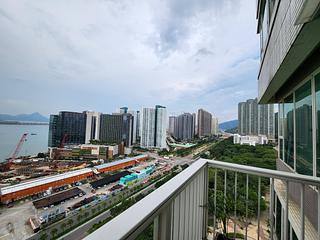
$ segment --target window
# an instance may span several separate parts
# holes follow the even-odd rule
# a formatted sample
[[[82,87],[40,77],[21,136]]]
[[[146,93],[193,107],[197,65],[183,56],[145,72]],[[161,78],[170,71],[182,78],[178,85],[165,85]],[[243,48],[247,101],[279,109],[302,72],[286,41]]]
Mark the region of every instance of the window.
[[[283,127],[284,147],[284,160],[287,164],[293,168],[294,168],[294,129],[293,116],[294,108],[293,99],[293,95],[291,95],[286,98],[285,98],[283,106]]]
[[[296,110],[295,114],[296,126],[296,172],[307,175],[313,175],[313,162],[312,127],[312,108],[311,85],[311,81],[308,81],[295,92],[295,96]]]
[[[316,158],[317,168],[317,175],[319,178],[320,174],[320,72],[315,78],[315,86],[316,104],[316,117],[317,121],[316,132],[316,146],[317,154]]]

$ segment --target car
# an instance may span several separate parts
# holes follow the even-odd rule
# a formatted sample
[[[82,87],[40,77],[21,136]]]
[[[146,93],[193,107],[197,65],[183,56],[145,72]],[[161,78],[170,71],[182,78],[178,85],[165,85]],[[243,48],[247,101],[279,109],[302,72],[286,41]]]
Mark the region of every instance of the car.
[[[12,208],[14,206],[13,203],[8,203],[7,206],[7,208]]]

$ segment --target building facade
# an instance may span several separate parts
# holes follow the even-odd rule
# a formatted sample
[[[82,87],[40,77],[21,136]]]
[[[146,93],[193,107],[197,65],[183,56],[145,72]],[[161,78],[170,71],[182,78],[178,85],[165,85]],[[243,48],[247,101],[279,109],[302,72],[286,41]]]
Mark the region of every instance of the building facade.
[[[212,119],[212,114],[208,112],[203,109],[199,109],[198,112],[198,125],[198,136],[201,137],[209,136],[211,135]]]
[[[249,99],[245,102],[240,102],[238,105],[238,119],[239,123],[238,130],[239,134],[244,135],[265,135],[270,138],[274,138],[274,104],[258,104],[258,101],[256,97],[255,99]]]
[[[150,148],[154,147],[155,129],[155,109],[153,108],[143,108],[142,112],[141,121],[141,125],[140,123],[141,129],[141,136],[140,145],[143,147]]]
[[[169,116],[168,131],[171,136],[174,136],[175,134],[175,126],[176,116]]]
[[[165,107],[158,105],[154,108],[143,108],[142,112],[140,128],[141,132],[141,136],[140,145],[146,148],[166,148],[166,140],[167,118],[167,112]]]
[[[85,140],[85,144],[90,143],[91,140],[99,140],[100,128],[100,117],[101,113],[97,112],[87,111],[85,112],[86,116],[86,129]]]
[[[155,110],[155,147],[158,148],[166,148],[166,138],[167,120],[167,111],[165,107],[164,106],[156,105]]]
[[[261,42],[261,61],[258,79],[258,99],[261,104],[279,103],[278,124],[278,157],[277,166],[279,170],[292,172],[316,177],[320,177],[320,118],[320,34],[319,1],[291,1],[287,0],[279,1],[267,1],[259,0],[257,13],[258,21],[258,30]],[[314,188],[307,186],[302,187],[296,184],[290,184],[289,191],[290,204],[288,211],[293,213],[295,208],[301,212],[301,206],[305,206],[304,211],[305,221],[302,229],[299,219],[289,216],[288,221],[284,221],[287,215],[285,200],[282,196],[280,189],[275,188],[276,204],[272,212],[275,217],[277,239],[312,239],[306,236],[319,236],[316,231],[320,231],[318,202],[319,195]],[[305,203],[301,205],[301,194],[305,194]]]
[[[133,117],[132,115],[127,113],[122,113],[124,114],[101,114],[100,127],[100,141],[105,143],[108,144],[118,144],[122,142],[124,142],[125,146],[130,147],[132,144],[132,137],[133,121]]]
[[[269,137],[270,138],[274,138],[274,105],[272,104],[259,104],[258,107],[258,134],[261,135],[265,135]]]
[[[194,130],[193,125],[194,127],[194,122],[193,115],[189,113],[185,113],[180,115],[175,118],[174,133],[174,137],[179,140],[181,141],[185,141],[190,140],[194,138]]]
[[[218,119],[217,117],[212,117],[212,121],[211,134],[214,135],[218,135],[219,130],[219,126]]]
[[[48,147],[57,147],[62,144],[66,145],[70,145],[81,144],[85,143],[86,127],[86,113],[73,112],[63,111],[58,113],[60,115],[51,115],[49,125],[49,132]]]
[[[49,124],[48,142],[48,147],[56,147],[60,145],[60,140],[58,136],[59,120],[59,115],[50,115]]]

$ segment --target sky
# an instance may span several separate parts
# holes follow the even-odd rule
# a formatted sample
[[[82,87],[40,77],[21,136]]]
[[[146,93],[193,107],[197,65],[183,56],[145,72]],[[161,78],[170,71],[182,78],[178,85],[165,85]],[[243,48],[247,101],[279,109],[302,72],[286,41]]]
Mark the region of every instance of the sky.
[[[194,112],[199,108],[204,108],[218,117],[220,122],[237,118],[237,103],[257,96],[257,77],[259,66],[259,37],[256,33],[256,0],[250,0],[67,0],[0,0],[0,113],[14,114],[38,112],[44,115],[53,114],[63,110],[74,111],[92,110],[107,113],[116,111],[119,107],[126,106],[133,110],[139,110],[143,107],[152,107],[157,104],[166,106],[169,114],[179,114],[185,112]]]

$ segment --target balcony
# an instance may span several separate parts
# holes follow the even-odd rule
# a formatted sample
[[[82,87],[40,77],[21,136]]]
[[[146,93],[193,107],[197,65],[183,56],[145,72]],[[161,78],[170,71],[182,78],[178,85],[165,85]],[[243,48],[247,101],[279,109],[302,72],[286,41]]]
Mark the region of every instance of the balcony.
[[[213,239],[217,232],[221,232],[224,228],[220,217],[229,214],[227,226],[231,235],[237,232],[243,234],[244,239],[290,239],[293,231],[298,239],[320,239],[319,227],[320,223],[319,218],[320,195],[317,191],[320,186],[320,179],[308,176],[279,171],[203,159],[199,159],[175,177],[112,220],[85,238],[90,240],[106,239],[110,240],[129,239],[136,239],[144,230],[153,228],[153,238],[158,240],[177,239],[189,240],[200,239]],[[310,191],[316,194],[315,206],[306,206],[306,197]],[[317,217],[315,225],[306,214],[306,208],[311,209]],[[299,201],[293,201],[290,194],[292,188],[299,193]],[[251,201],[253,187],[256,191],[256,201]],[[279,215],[275,212],[278,207],[280,210]],[[249,209],[256,205],[255,210]],[[209,173],[211,181],[209,182]]]

